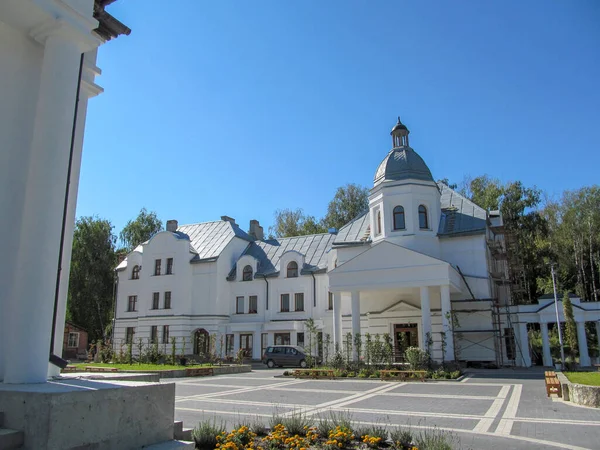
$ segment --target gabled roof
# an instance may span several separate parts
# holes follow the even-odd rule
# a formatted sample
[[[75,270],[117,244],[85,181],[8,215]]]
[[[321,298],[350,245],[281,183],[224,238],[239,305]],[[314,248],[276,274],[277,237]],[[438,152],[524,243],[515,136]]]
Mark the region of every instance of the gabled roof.
[[[231,240],[235,237],[251,242],[254,240],[236,225],[228,221],[219,221],[208,222],[179,226],[176,233],[183,233],[189,237],[190,243],[190,251],[195,254],[191,262],[200,262],[204,260],[216,259]]]
[[[442,213],[438,231],[438,235],[443,236],[480,232],[484,232],[486,228],[486,210],[466,198],[443,183],[437,183],[441,193],[441,205]]]
[[[327,270],[327,254],[335,238],[335,234],[326,233],[322,234],[318,234],[294,237],[265,240],[252,242],[241,256],[250,255],[258,260],[258,265],[257,276],[277,276],[280,270],[279,263],[282,255],[289,251],[296,251],[305,256],[305,263],[301,270],[301,274],[315,273]],[[236,266],[235,265],[227,278],[227,280],[235,280]]]

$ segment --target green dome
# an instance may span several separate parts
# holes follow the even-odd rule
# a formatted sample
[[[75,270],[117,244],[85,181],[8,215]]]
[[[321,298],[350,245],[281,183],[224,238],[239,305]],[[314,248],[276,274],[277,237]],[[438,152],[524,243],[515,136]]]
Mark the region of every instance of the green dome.
[[[384,159],[379,166],[374,177],[374,184],[376,185],[381,182],[388,181],[396,181],[408,179],[414,179],[428,181],[434,181],[429,168],[420,156],[411,148],[407,146],[393,148]]]

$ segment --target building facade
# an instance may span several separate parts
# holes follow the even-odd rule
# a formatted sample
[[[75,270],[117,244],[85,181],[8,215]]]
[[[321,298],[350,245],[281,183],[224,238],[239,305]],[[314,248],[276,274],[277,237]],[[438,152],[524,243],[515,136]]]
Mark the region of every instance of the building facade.
[[[331,233],[266,240],[258,221],[251,221],[248,232],[243,231],[231,217],[223,216],[220,221],[181,226],[170,220],[165,230],[134,250],[117,268],[118,278],[114,334],[116,347],[140,338],[170,347],[171,338],[176,338],[178,353],[185,337],[187,355],[204,353],[208,335],[215,335],[217,353],[233,357],[241,348],[247,356],[258,360],[266,347],[275,344],[309,346],[307,320],[312,318],[316,332],[313,351],[321,353],[329,341],[329,354],[351,334],[390,335],[398,361],[407,346],[418,346],[429,352],[435,360],[530,365],[526,322],[519,320],[520,309],[509,305],[506,262],[498,248],[503,246],[502,223],[499,212],[488,212],[444,184],[436,182],[425,162],[409,145],[409,130],[399,121],[392,130],[392,148],[376,170],[369,198],[369,209],[337,231]]]

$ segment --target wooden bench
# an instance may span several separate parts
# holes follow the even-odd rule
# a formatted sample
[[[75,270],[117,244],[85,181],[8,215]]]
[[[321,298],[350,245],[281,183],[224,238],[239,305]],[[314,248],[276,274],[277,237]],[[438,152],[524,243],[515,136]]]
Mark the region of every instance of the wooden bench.
[[[79,370],[77,366],[71,365],[67,365],[66,367],[61,370],[61,372],[65,373],[68,372],[76,372]]]
[[[545,382],[547,395],[549,398],[552,393],[557,393],[558,397],[562,397],[562,388],[559,380],[554,371],[545,371]]]
[[[198,368],[190,368],[186,369],[185,374],[186,377],[205,376],[214,376],[214,372],[213,367],[200,367]]]
[[[102,367],[90,366],[86,366],[84,371],[91,372],[118,372],[119,370],[118,368],[110,367]]]
[[[600,371],[600,364],[593,364],[593,368],[594,367],[598,370],[596,371]]]
[[[293,372],[293,376],[297,378],[313,378],[326,377],[331,379],[335,378],[335,371],[332,369],[295,369]]]
[[[401,380],[399,381],[407,380],[414,376],[418,378],[423,382],[425,382],[425,378],[427,374],[427,371],[419,370],[381,370],[380,373],[381,380]]]

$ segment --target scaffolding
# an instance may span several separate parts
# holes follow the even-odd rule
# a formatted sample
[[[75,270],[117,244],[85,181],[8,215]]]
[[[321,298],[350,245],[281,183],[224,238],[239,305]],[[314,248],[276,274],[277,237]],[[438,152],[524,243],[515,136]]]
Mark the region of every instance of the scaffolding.
[[[452,300],[452,310],[457,324],[461,324],[461,319],[474,314],[484,315],[491,320],[490,328],[480,329],[463,329],[460,325],[453,327],[453,335],[456,349],[456,342],[460,341],[467,346],[459,348],[461,352],[475,347],[479,347],[494,353],[494,358],[488,362],[494,362],[497,367],[509,366],[514,367],[516,363],[517,354],[522,354],[522,350],[514,334],[513,321],[511,306],[523,303],[527,291],[525,283],[521,275],[524,273],[521,262],[516,251],[517,242],[513,235],[503,225],[499,212],[490,212],[487,218],[488,227],[486,231],[486,236],[489,277],[492,282],[492,297],[482,299],[474,297],[466,279],[463,274],[459,271],[471,295],[470,299]],[[458,308],[459,303],[469,303],[472,308]],[[487,304],[482,307],[482,302]],[[457,359],[461,359],[457,353]]]

